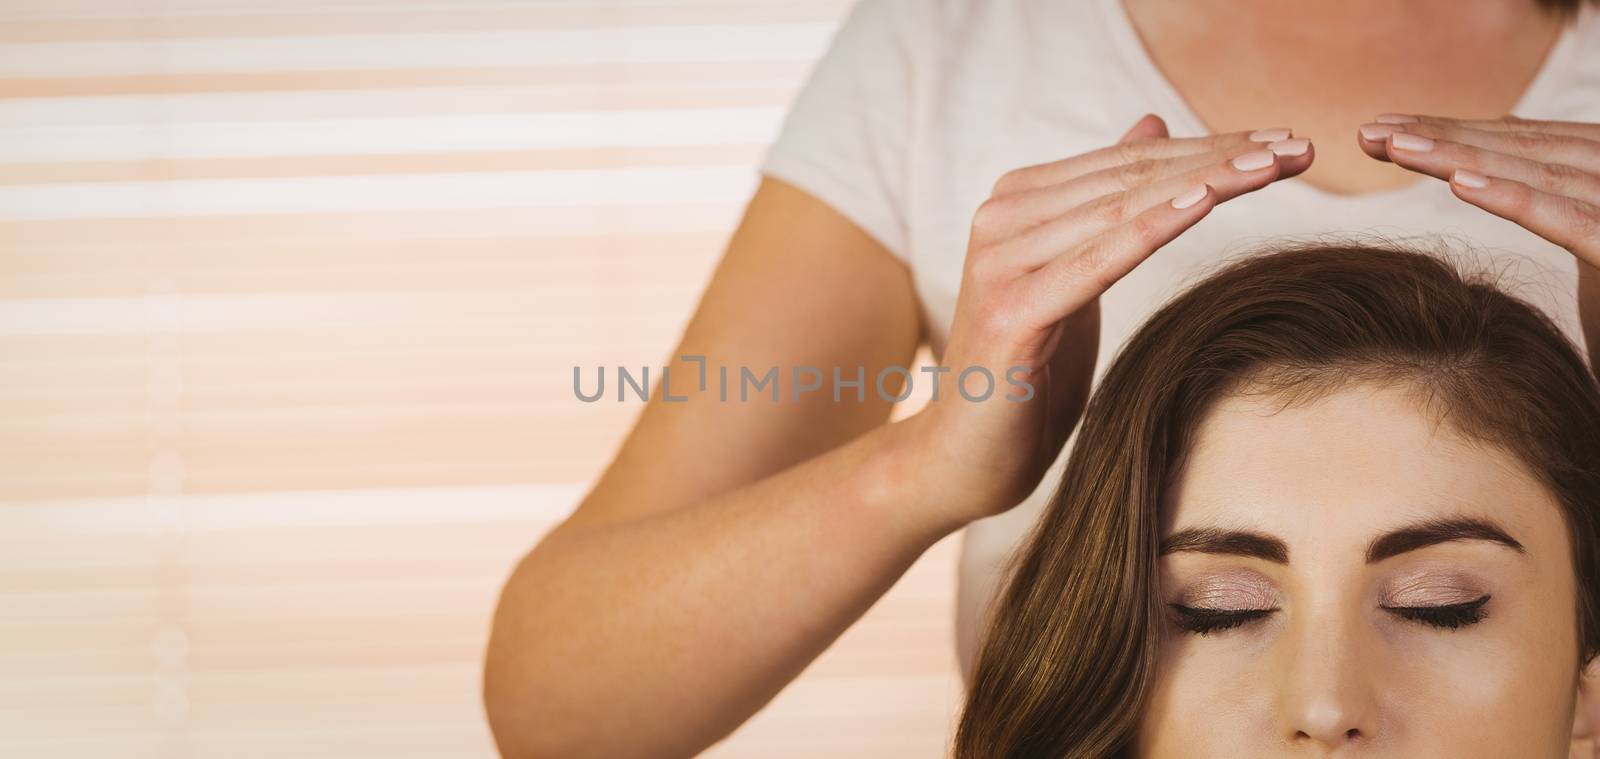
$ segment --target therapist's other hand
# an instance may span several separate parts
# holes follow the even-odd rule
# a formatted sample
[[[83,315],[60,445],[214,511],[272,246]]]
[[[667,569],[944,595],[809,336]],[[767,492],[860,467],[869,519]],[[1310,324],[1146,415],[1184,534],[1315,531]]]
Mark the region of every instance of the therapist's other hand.
[[[1455,196],[1516,224],[1569,251],[1589,267],[1600,268],[1600,124],[1529,120],[1513,117],[1489,120],[1466,120],[1424,115],[1386,114],[1358,129],[1359,144],[1372,157],[1392,162],[1409,170],[1448,181]]]
[[[939,396],[911,421],[922,424],[918,476],[934,478],[944,512],[956,525],[1007,510],[1030,494],[1058,454],[1086,406],[1099,345],[1099,296],[1149,256],[1204,217],[1217,204],[1305,171],[1314,159],[1308,140],[1292,139],[1289,129],[1269,129],[1174,140],[1158,116],[1140,118],[1116,145],[1060,160],[1013,170],[1001,177],[974,217],[949,341],[939,363],[950,371],[940,378]],[[980,367],[993,377],[993,391],[986,401],[969,401],[955,387],[968,367]],[[965,385],[971,397],[981,397],[989,385],[975,368]],[[1016,378],[1032,386],[1031,398],[1024,387],[1007,381]]]
[[[1600,124],[1574,122],[1529,120],[1510,116],[1489,120],[1467,120],[1425,115],[1385,114],[1358,129],[1358,142],[1369,155],[1422,174],[1448,181],[1454,194],[1462,200],[1515,223],[1572,253],[1577,258],[1579,318],[1593,371],[1600,377]]]

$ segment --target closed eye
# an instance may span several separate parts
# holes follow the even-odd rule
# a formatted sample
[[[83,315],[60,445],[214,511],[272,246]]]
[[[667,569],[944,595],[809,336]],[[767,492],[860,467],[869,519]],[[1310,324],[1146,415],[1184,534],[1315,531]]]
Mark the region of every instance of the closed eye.
[[[1204,635],[1223,631],[1265,618],[1278,609],[1222,609],[1190,607],[1175,603],[1169,605],[1173,612],[1174,623],[1180,628],[1190,633]]]
[[[1418,606],[1404,607],[1382,606],[1384,610],[1403,619],[1443,629],[1456,629],[1478,623],[1487,616],[1484,608],[1491,596],[1485,595],[1469,602],[1437,606]]]

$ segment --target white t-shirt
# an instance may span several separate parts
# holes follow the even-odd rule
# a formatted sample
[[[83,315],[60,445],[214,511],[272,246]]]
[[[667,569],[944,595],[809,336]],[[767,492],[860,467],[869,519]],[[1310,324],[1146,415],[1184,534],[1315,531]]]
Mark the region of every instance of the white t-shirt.
[[[934,356],[941,355],[951,325],[973,213],[1004,172],[1109,146],[1144,112],[1160,114],[1175,137],[1200,136],[1208,132],[1148,56],[1120,0],[866,0],[854,8],[798,97],[761,171],[806,190],[867,231],[912,270]],[[1454,248],[1471,247],[1498,270],[1509,266],[1518,294],[1548,311],[1583,350],[1576,300],[1576,262],[1571,254],[1518,227],[1454,198],[1445,182],[1421,181],[1397,189],[1341,196],[1292,178],[1264,189],[1245,202],[1222,204],[1205,219],[1142,263],[1101,297],[1102,327],[1096,383],[1130,333],[1162,303],[1230,256],[1255,244],[1286,237],[1376,235],[1389,239],[1429,236]],[[1529,118],[1600,122],[1600,15],[1586,2],[1512,113]],[[1002,563],[1038,515],[1065,464],[1065,452],[1037,490],[1018,508],[967,527],[961,564],[959,634],[967,658],[979,607],[994,593]]]

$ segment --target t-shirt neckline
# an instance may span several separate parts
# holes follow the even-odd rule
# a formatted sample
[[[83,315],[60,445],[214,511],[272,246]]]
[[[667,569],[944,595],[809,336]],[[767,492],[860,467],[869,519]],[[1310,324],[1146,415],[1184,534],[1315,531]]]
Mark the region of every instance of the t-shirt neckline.
[[[1159,114],[1180,132],[1206,136],[1212,132],[1156,64],[1143,42],[1122,0],[1097,0],[1102,22],[1110,40],[1129,67],[1136,82],[1157,104]],[[1569,59],[1577,54],[1579,30],[1591,21],[1592,11],[1588,3],[1583,3],[1576,17],[1566,24],[1512,110],[1512,114],[1523,115],[1541,108],[1559,88],[1561,77],[1570,70]],[[1336,193],[1294,178],[1279,183],[1326,201],[1348,203],[1385,201],[1416,191],[1418,187],[1436,184],[1436,180],[1421,176],[1419,180],[1397,187],[1360,193]]]

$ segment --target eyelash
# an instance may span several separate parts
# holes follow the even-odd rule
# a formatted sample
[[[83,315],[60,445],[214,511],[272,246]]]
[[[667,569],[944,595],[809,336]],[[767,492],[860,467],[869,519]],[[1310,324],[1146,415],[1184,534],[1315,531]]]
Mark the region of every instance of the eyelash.
[[[1175,613],[1175,622],[1182,629],[1192,634],[1205,635],[1226,630],[1259,620],[1273,613],[1276,609],[1231,610],[1188,607],[1175,603],[1170,605]]]
[[[1382,606],[1383,609],[1403,619],[1441,629],[1456,629],[1478,623],[1486,617],[1485,606],[1491,596],[1486,595],[1469,602],[1439,606],[1407,607]],[[1192,634],[1203,635],[1220,632],[1263,619],[1278,609],[1229,610],[1189,607],[1174,603],[1169,605],[1175,613],[1174,621],[1181,629]]]
[[[1490,598],[1488,594],[1469,602],[1431,607],[1397,607],[1383,606],[1382,608],[1404,619],[1417,622],[1444,629],[1456,629],[1475,624],[1483,620],[1487,614],[1483,608]]]

